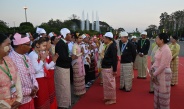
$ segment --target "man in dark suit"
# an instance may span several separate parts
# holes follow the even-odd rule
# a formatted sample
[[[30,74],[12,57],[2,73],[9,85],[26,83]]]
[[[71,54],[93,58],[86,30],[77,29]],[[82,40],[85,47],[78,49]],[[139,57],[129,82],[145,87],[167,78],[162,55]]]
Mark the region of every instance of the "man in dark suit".
[[[150,42],[147,38],[146,40],[147,32],[143,32],[141,33],[142,39],[141,38],[138,42],[137,51],[139,55],[138,56],[138,77],[136,78],[145,79],[146,79],[147,73],[146,74],[147,70],[147,55],[149,50],[150,44]]]
[[[120,80],[120,90],[125,89],[125,91],[130,92],[132,88],[132,84],[133,70],[133,62],[135,61],[136,55],[136,50],[134,45],[129,41],[128,40],[128,33],[126,32],[120,32],[121,41],[120,39],[119,44],[119,46],[121,58],[121,65]]]
[[[75,55],[70,55],[68,46],[68,42],[71,40],[71,36],[70,31],[66,28],[62,28],[60,32],[63,37],[56,45],[55,49],[55,53],[58,53],[59,57],[56,62],[56,66],[54,78],[55,80],[55,86],[56,94],[58,109],[67,108],[71,105],[71,97],[70,80],[70,67],[72,60],[77,59],[77,56]]]

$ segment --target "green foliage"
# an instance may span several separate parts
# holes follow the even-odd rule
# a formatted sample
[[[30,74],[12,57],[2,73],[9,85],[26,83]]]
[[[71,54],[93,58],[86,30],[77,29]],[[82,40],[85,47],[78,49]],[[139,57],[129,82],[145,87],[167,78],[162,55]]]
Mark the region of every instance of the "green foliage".
[[[100,32],[99,32],[92,30],[86,31],[88,30],[81,31],[80,27],[81,25],[81,21],[77,15],[73,14],[72,15],[69,19],[62,22],[61,20],[57,19],[55,20],[51,19],[47,22],[44,22],[37,26],[41,28],[44,28],[46,31],[48,35],[49,32],[53,32],[59,35],[60,33],[60,29],[62,28],[66,28],[70,29],[71,32],[73,32],[77,31],[81,33],[85,33],[93,36],[94,35],[103,34],[107,31],[112,31],[113,33],[114,29],[113,28],[109,26],[109,24],[103,21],[99,21],[100,27]],[[7,32],[12,33],[18,32],[21,33],[31,32],[32,34],[36,32],[36,29],[37,27],[34,27],[32,23],[28,22],[23,22],[18,26],[20,27],[14,27],[8,28],[8,25],[7,27],[6,22],[0,20],[0,32],[9,33]],[[92,23],[91,22],[90,25],[90,29],[92,25]],[[96,23],[94,22],[93,22],[94,24]]]
[[[19,27],[10,27],[8,30],[9,33],[13,33],[20,32],[19,29]]]
[[[34,29],[35,31],[33,24],[29,22],[22,22],[19,27],[20,32],[19,30],[20,33],[25,33],[29,32],[34,33]]]
[[[38,27],[40,27],[45,29],[47,33],[49,32],[53,32],[57,34],[59,34],[60,29],[64,26],[61,25],[63,25],[62,21],[61,21],[58,19],[54,20],[53,19],[49,20],[47,23],[43,23]]]
[[[5,33],[9,32],[8,31],[8,28],[7,23],[1,20],[0,21],[0,32]]]
[[[164,32],[170,34],[168,35],[176,34],[178,36],[182,36],[182,35],[184,32],[184,10],[178,10],[180,11],[176,11],[169,15],[167,12],[161,13],[160,19],[160,23],[159,28],[158,28],[160,32]]]
[[[24,26],[28,26],[32,28],[34,28],[33,24],[29,22],[22,22],[19,27]]]
[[[99,21],[100,26],[100,30],[102,34],[103,34],[108,31],[109,31],[113,32],[113,28],[111,26],[110,27],[108,23],[107,25],[107,23],[103,21]]]
[[[152,24],[153,25],[149,25],[147,29],[145,31],[147,32],[147,36],[150,38],[156,37],[154,36],[157,35],[158,31],[157,26]]]
[[[81,21],[78,19],[71,19],[72,22],[76,24],[78,29],[80,29]]]
[[[63,24],[63,27],[67,28],[71,30],[72,30],[72,25],[75,23],[70,20],[65,20]]]

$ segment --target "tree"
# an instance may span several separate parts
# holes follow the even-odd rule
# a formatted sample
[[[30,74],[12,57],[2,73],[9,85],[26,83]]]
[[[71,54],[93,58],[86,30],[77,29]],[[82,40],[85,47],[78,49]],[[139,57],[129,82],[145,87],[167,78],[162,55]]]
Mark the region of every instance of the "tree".
[[[22,22],[19,27],[20,32],[19,30],[20,33],[25,33],[29,32],[34,33],[34,27],[32,23],[28,22]]]
[[[42,23],[39,27],[44,28],[48,34],[50,32],[55,32],[56,34],[60,34],[60,32],[59,32],[61,28],[67,28],[71,30],[73,32],[77,30],[78,32],[80,25],[80,20],[76,19],[66,20],[63,22],[60,20],[58,19],[54,20],[52,19],[47,22],[46,23]]]
[[[125,31],[125,29],[121,27],[116,30],[116,33],[113,34],[116,34],[119,38],[119,33],[123,31]]]
[[[177,36],[181,36],[182,33],[184,28],[183,24],[184,22],[183,23],[184,17],[184,11],[177,11],[175,12],[174,13],[174,17],[175,21],[174,28],[175,33]]]
[[[77,15],[73,14],[72,14],[70,18],[69,16],[69,19],[62,22],[61,20],[57,19],[55,20],[51,19],[47,22],[45,22],[41,23],[38,27],[43,28],[46,30],[47,34],[50,32],[55,32],[56,34],[60,34],[60,29],[63,28],[67,28],[71,30],[71,32],[79,31],[81,33],[86,33],[92,35],[99,34],[99,32],[90,30],[88,31],[82,31],[80,30],[81,22],[81,21]],[[31,32],[32,34],[36,32],[36,27],[34,28],[33,24],[29,22],[22,22],[19,27],[15,27],[9,28],[8,27],[6,24],[6,22],[0,21],[0,30],[3,32],[7,32],[5,33],[10,32],[12,33],[17,32],[22,33]],[[105,33],[109,28],[112,32],[113,30],[113,28],[107,24],[107,23],[103,21],[99,21],[101,33]],[[90,23],[90,28],[92,24],[93,23]],[[96,23],[94,22],[93,22],[94,24]]]
[[[60,32],[59,32],[61,28],[65,27],[64,26],[63,22],[61,20],[57,19],[55,20],[51,19],[47,22],[45,22],[38,26],[45,29],[47,33],[52,32],[57,33],[55,34],[60,34]]]
[[[160,32],[165,32],[169,34],[170,35],[175,34],[179,36],[182,36],[180,35],[184,34],[184,10],[181,11],[181,10],[177,11],[174,12],[170,15],[167,14],[167,12],[161,13],[160,19],[160,23],[159,28]]]
[[[34,28],[33,24],[29,22],[22,22],[19,27],[24,26],[28,26],[32,28]]]
[[[63,24],[64,27],[69,29],[72,30],[73,30],[72,25],[75,25],[75,23],[70,20],[65,20]]]
[[[163,32],[163,31],[168,29],[169,25],[169,17],[170,17],[167,12],[163,12],[165,13],[161,13],[160,20],[160,25],[159,30]]]
[[[121,31],[125,31],[125,29],[123,28],[118,28],[119,33]]]
[[[69,17],[70,20],[74,19],[78,19],[79,21],[79,17],[77,15],[73,14],[72,13],[71,17]]]
[[[11,27],[8,29],[8,33],[15,33],[21,31],[19,29],[21,28],[17,27]]]
[[[58,19],[54,20],[52,19],[47,22],[47,23],[50,27],[55,28],[61,28],[63,24],[64,23],[60,20]]]
[[[157,26],[152,24],[153,25],[149,25],[147,29],[144,31],[146,31],[149,38],[154,38],[157,34],[158,30]]]
[[[77,19],[71,19],[71,20],[74,24],[75,26],[76,24],[76,28],[77,30],[80,29],[81,25],[81,20]]]
[[[107,23],[103,21],[99,21],[99,24],[101,33],[105,33],[105,32],[113,30],[113,28]],[[96,21],[93,23],[96,24]]]
[[[8,31],[8,28],[7,23],[1,20],[0,21],[0,32],[5,33],[9,32]]]

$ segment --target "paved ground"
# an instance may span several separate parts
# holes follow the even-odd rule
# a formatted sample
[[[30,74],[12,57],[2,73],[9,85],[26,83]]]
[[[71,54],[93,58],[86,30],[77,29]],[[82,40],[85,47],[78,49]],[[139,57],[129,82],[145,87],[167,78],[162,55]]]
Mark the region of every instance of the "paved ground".
[[[180,52],[179,56],[183,57],[184,55],[184,42],[178,42],[180,46]],[[72,106],[74,106],[80,98],[75,96],[74,94],[73,96],[73,90],[72,91]],[[151,47],[150,45],[149,56],[151,53]],[[151,40],[150,40],[151,44],[155,41]],[[73,85],[72,87],[71,85],[72,88],[70,89],[73,89]],[[72,109],[72,108],[73,107],[69,108]]]

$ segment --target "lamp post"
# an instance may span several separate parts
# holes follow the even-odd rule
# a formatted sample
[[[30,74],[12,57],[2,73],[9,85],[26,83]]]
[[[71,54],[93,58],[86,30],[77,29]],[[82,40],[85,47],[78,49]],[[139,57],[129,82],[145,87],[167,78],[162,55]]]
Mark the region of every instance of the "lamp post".
[[[25,11],[25,17],[27,23],[27,15],[26,10],[28,9],[25,5],[23,8]]]
[[[13,22],[14,24],[14,34],[15,32],[15,21]]]

